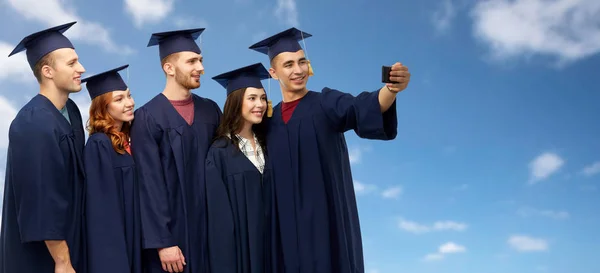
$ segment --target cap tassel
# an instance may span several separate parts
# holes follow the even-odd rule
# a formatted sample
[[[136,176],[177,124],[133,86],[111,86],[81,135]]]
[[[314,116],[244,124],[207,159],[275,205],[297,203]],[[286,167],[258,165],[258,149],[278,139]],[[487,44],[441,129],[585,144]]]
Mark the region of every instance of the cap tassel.
[[[314,74],[310,60],[308,60],[308,74],[309,76],[313,76]]]
[[[273,109],[272,102],[273,101],[269,100],[267,102],[268,106],[267,104],[267,117],[272,117],[273,113]]]

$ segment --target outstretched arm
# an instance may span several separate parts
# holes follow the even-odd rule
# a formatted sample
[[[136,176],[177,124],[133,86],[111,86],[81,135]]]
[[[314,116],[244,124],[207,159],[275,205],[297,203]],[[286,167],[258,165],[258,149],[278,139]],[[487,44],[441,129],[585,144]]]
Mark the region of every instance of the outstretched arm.
[[[378,97],[381,110],[382,113],[386,112],[391,106],[394,102],[398,93],[405,90],[410,80],[410,72],[408,71],[408,67],[404,66],[400,63],[395,63],[392,67],[390,74],[390,80],[397,83],[388,83],[380,89]]]

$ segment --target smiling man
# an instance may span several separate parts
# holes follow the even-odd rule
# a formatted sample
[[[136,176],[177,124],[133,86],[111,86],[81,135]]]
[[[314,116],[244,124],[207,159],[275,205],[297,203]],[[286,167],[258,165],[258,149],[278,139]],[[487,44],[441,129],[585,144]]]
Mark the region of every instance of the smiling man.
[[[351,273],[364,272],[361,234],[347,147],[344,132],[354,130],[359,137],[369,139],[392,140],[397,135],[396,95],[407,87],[411,75],[407,68],[398,63],[393,66],[389,78],[396,83],[388,84],[374,92],[363,92],[356,96],[328,88],[318,92],[308,90],[306,85],[312,69],[298,41],[310,37],[310,34],[292,28],[254,44],[250,48],[268,55],[271,65],[269,70],[271,77],[279,81],[283,101],[274,108],[267,137],[267,145],[273,170],[278,228],[280,250],[276,250],[284,261],[277,261],[279,272],[298,273]]]
[[[208,272],[206,229],[206,207],[204,162],[222,114],[217,104],[212,100],[195,95],[191,91],[200,87],[200,77],[204,70],[202,53],[195,41],[205,29],[202,28],[155,33],[151,36],[148,46],[158,45],[162,69],[166,77],[166,86],[162,92],[136,111],[131,131],[131,148],[137,168],[140,184],[140,204],[144,252],[145,256],[144,266],[148,272]]]
[[[85,139],[80,111],[68,95],[78,92],[82,89],[80,76],[85,72],[71,43],[62,33],[76,23],[72,22],[34,33],[24,38],[8,56],[25,50],[28,62],[39,84],[39,94],[35,96],[20,110],[10,126],[2,220],[2,229],[0,237],[0,272],[4,273],[21,272],[25,273],[46,272],[82,272],[85,267],[85,257],[83,253],[82,213],[83,205],[84,175],[82,158]]]

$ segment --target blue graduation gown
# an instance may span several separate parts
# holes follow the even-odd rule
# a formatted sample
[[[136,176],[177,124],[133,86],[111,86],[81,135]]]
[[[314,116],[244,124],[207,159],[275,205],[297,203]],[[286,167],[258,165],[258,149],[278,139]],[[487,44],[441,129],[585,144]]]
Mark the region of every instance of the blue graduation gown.
[[[140,210],[141,214],[144,254],[143,263],[148,272],[163,272],[157,249],[173,246],[179,246],[183,253],[187,264],[184,269],[185,273],[208,272],[207,258],[205,174],[204,169],[206,156],[222,114],[218,106],[214,101],[192,94],[194,103],[194,121],[190,126],[161,92],[136,111],[131,131],[131,147],[140,183]]]
[[[354,130],[359,137],[369,139],[390,140],[396,138],[397,130],[396,103],[385,113],[381,114],[377,91],[360,93],[357,97],[333,89],[325,88],[320,92],[309,91],[299,102],[287,124],[282,120],[280,103],[275,107],[273,116],[270,121],[267,143],[273,170],[281,248],[286,273],[349,273],[364,272],[362,242],[350,164],[344,132]]]
[[[121,155],[115,151],[108,135],[101,133],[94,133],[88,139],[84,152],[84,159],[86,175],[86,206],[85,215],[87,231],[87,248],[88,262],[87,273],[141,273],[141,235],[138,188],[133,157],[127,153]]]
[[[45,244],[44,240],[66,240],[74,269],[78,272],[84,272],[85,265],[83,223],[82,214],[84,198],[84,190],[83,150],[85,139],[80,112],[74,102],[69,99],[66,104],[71,124],[65,118],[45,96],[37,94],[20,110],[10,126],[2,219],[2,227],[0,237],[0,272],[5,273],[19,272],[24,273],[53,272],[55,264]]]
[[[208,237],[211,272],[228,273],[260,273],[275,272],[270,270],[271,262],[270,241],[271,215],[272,182],[270,168],[266,165],[262,175],[246,156],[227,139],[220,138],[211,146],[206,161],[206,181],[208,209]]]

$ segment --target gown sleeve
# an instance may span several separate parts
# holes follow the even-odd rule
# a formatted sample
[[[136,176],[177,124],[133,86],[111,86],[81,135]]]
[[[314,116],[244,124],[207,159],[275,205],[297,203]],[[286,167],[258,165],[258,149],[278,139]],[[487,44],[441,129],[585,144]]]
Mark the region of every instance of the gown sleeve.
[[[72,191],[69,182],[69,174],[64,157],[75,156],[74,146],[69,147],[70,155],[64,153],[61,145],[68,145],[73,142],[65,138],[71,138],[74,136],[58,136],[54,129],[59,126],[51,113],[43,109],[31,109],[21,113],[20,117],[11,126],[9,137],[11,158],[12,177],[6,178],[15,181],[13,190],[20,237],[22,243],[50,240],[66,240],[67,226],[71,220],[68,216],[69,211],[72,204],[70,195]]]
[[[131,131],[131,148],[132,154],[136,163],[138,178],[140,182],[140,209],[142,225],[143,241],[144,248],[151,249],[170,247],[176,245],[169,228],[172,220],[169,210],[169,204],[167,196],[167,189],[162,170],[163,170],[159,153],[159,148],[154,133],[158,134],[155,121],[143,108],[135,112],[135,117]]]
[[[332,125],[340,132],[344,132],[350,130],[354,130],[359,137],[369,139],[390,140],[395,138],[397,134],[397,124],[396,101],[394,101],[390,108],[385,112],[381,113],[378,96],[380,91],[368,92],[363,92],[356,96],[325,87],[322,91],[321,105]]]
[[[108,138],[104,140],[94,138],[89,140],[85,147],[84,156],[86,179],[86,213],[88,268],[88,273],[100,273],[105,272],[126,273],[130,272],[126,243],[122,205],[118,181],[115,178],[112,156],[115,152]]]

